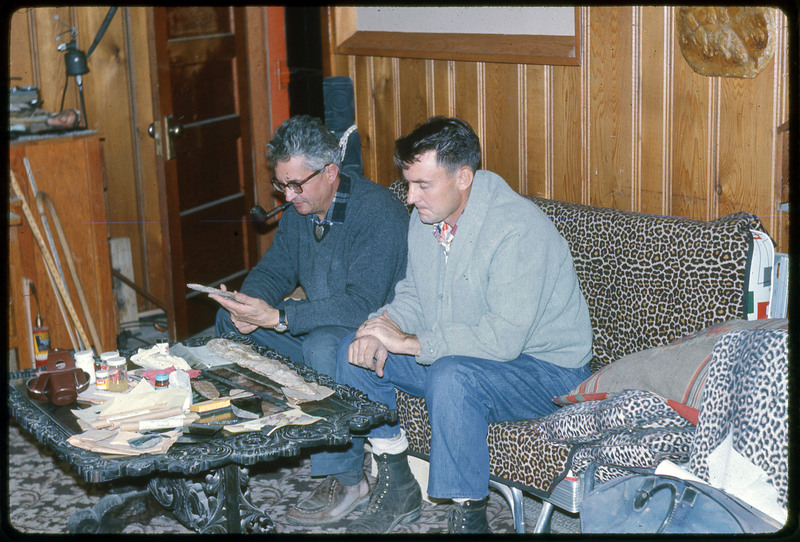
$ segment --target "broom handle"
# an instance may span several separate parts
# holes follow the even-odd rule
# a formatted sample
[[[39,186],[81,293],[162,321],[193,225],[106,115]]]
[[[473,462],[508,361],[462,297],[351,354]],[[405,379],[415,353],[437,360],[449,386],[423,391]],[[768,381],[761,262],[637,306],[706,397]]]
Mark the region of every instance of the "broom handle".
[[[62,296],[69,314],[72,319],[81,341],[86,345],[90,344],[89,340],[84,330],[73,305],[66,291],[66,285],[60,281],[54,261],[49,253],[44,239],[39,229],[34,217],[17,180],[16,174],[11,170],[9,170],[12,188],[16,196],[20,199],[23,212],[33,235],[38,244],[47,268],[54,278],[56,285],[56,293]]]

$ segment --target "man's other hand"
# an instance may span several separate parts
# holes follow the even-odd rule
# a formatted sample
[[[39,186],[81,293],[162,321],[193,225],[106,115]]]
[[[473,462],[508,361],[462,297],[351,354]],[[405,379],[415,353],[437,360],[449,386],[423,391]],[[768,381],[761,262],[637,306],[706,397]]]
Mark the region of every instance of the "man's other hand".
[[[350,364],[374,371],[378,377],[382,377],[385,364],[388,357],[388,351],[378,339],[370,336],[359,338],[355,338],[349,346],[348,356],[348,360]]]
[[[235,296],[235,301],[227,299],[215,294],[209,294],[209,297],[215,300],[230,313],[232,322],[240,333],[245,334],[250,333],[260,327],[269,328],[273,328],[277,325],[279,317],[278,310],[270,306],[266,301],[237,292]],[[226,286],[221,283],[220,290],[227,291]]]

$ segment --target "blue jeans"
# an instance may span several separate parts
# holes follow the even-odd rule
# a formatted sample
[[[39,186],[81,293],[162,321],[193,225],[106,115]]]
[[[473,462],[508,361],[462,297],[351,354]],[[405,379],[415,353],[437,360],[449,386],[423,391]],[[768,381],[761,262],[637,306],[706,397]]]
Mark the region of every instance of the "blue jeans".
[[[319,373],[334,377],[335,373],[337,348],[342,338],[354,331],[352,327],[336,326],[320,326],[303,335],[293,336],[289,332],[278,333],[271,329],[259,328],[247,335],[258,344],[267,347],[297,363],[305,364]],[[224,309],[219,309],[216,316],[216,331],[218,335],[227,332],[239,332],[231,321],[230,314]]]
[[[384,368],[384,375],[381,379],[372,371],[348,364],[348,348],[353,339],[353,332],[343,340],[338,349],[336,380],[365,392],[370,399],[396,408],[395,387],[413,396],[425,398],[431,425],[431,448],[428,493],[431,497],[480,499],[488,494],[489,470],[489,453],[486,439],[490,423],[537,418],[555,411],[557,407],[552,401],[552,397],[566,393],[590,376],[588,365],[575,369],[563,368],[525,354],[512,361],[501,362],[465,356],[444,356],[428,366],[418,364],[413,356],[390,354]],[[363,439],[353,439],[352,446],[346,451],[326,457],[330,474],[350,469],[360,469],[363,456]],[[374,428],[366,437],[389,438],[399,435],[399,426],[387,424]]]

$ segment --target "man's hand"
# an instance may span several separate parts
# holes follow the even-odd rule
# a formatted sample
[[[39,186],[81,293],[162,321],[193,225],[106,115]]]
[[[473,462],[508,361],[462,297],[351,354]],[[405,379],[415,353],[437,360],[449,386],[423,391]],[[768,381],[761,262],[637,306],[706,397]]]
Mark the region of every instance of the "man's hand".
[[[251,333],[259,327],[270,328],[274,328],[278,324],[279,318],[278,310],[272,307],[262,299],[250,297],[245,294],[238,292],[235,297],[236,301],[226,299],[216,294],[209,294],[209,297],[215,300],[230,313],[232,322],[240,333],[245,334]],[[219,288],[224,291],[228,291],[222,283]]]
[[[403,332],[397,324],[385,312],[375,318],[366,321],[356,332],[354,339],[349,346],[348,357],[349,363],[374,371],[378,377],[382,377],[384,368],[389,352],[397,354],[418,355],[420,350],[419,342],[416,336]]]
[[[396,354],[402,354],[416,356],[420,354],[420,347],[419,342],[416,336],[403,332],[400,328],[389,316],[385,310],[381,315],[366,321],[359,328],[356,332],[355,337],[357,339],[369,336],[377,339],[384,347],[389,352]]]
[[[388,357],[388,352],[378,339],[368,336],[354,339],[349,346],[348,356],[348,360],[350,364],[374,371],[378,377],[382,377],[385,364]]]

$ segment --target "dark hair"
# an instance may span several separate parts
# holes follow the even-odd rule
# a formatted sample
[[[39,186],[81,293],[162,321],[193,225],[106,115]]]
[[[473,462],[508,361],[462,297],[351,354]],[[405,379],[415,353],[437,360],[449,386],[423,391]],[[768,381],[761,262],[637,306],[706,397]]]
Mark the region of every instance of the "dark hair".
[[[480,142],[477,136],[469,124],[459,118],[453,117],[434,116],[418,126],[409,134],[396,140],[395,145],[394,162],[398,168],[405,169],[418,160],[420,155],[430,151],[436,151],[436,163],[446,169],[450,175],[455,174],[458,169],[466,165],[474,172],[479,168],[481,156]]]
[[[282,123],[276,131],[273,138],[266,146],[268,162],[273,166],[278,162],[288,161],[295,156],[305,156],[307,169],[314,170],[320,169],[329,163],[341,165],[341,151],[338,138],[326,127],[320,119],[307,115],[299,115],[290,118]]]

